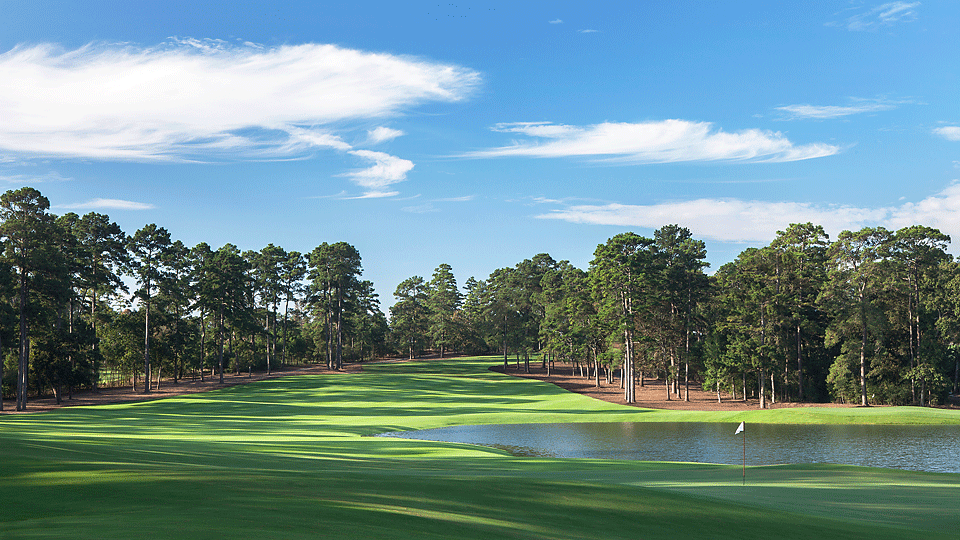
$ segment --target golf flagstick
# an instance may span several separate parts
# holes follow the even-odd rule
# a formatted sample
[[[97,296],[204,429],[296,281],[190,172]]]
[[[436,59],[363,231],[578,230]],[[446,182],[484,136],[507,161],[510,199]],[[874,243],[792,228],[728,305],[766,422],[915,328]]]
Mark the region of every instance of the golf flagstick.
[[[735,433],[735,435],[738,434],[743,433],[743,475],[742,473],[743,478],[742,485],[746,486],[745,485],[745,423],[742,421]]]

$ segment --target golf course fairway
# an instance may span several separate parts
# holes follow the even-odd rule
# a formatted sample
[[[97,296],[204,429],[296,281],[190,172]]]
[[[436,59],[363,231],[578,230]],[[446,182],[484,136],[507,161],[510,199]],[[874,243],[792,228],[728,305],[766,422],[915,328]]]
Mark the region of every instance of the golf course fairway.
[[[367,436],[382,432],[470,424],[543,422],[674,421],[802,423],[960,423],[960,412],[918,408],[796,409],[711,413],[642,410],[593,400],[537,381],[512,377],[487,370],[497,359],[469,359],[365,365],[362,373],[293,376],[169,399],[106,406],[66,408],[46,413],[0,416],[0,538],[181,538],[256,538],[459,539],[534,538],[729,539],[839,538],[904,539],[960,539],[960,475],[829,465],[790,465],[747,468],[747,485],[742,487],[740,466],[571,459],[518,458],[492,448]]]

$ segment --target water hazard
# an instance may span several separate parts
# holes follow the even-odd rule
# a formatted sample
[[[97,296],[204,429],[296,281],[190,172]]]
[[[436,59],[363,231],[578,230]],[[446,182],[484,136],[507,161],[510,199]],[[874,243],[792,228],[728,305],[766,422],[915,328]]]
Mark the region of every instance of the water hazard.
[[[460,426],[429,430],[383,434],[387,436],[436,441],[478,444],[506,450],[515,455],[568,458],[587,458],[741,464],[744,456],[744,438],[734,434],[738,424],[694,423],[565,423],[561,424],[531,424]],[[747,424],[745,441],[747,465],[760,465],[806,463],[830,463],[934,472],[960,473],[960,425],[911,426],[817,425],[793,425]]]

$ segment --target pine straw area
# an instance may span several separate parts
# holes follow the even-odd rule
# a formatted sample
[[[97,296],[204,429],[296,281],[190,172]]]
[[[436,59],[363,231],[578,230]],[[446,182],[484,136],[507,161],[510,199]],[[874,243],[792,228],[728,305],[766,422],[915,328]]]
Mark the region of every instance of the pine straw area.
[[[759,409],[759,399],[743,400],[739,394],[736,400],[726,393],[721,393],[721,402],[718,401],[716,392],[703,390],[699,384],[691,383],[689,389],[689,400],[685,400],[685,390],[681,384],[680,395],[669,394],[662,380],[646,378],[642,387],[638,384],[636,388],[636,403],[631,405],[640,408],[701,411],[734,411]],[[513,376],[535,379],[554,384],[569,391],[612,403],[624,404],[623,391],[620,386],[620,380],[615,378],[613,384],[608,384],[602,374],[598,388],[593,377],[586,378],[579,375],[579,368],[574,375],[574,367],[570,364],[556,363],[549,377],[539,361],[530,363],[530,373],[525,373],[522,361],[518,369],[516,362],[512,361],[507,367],[506,373]],[[780,408],[813,407],[854,407],[855,405],[828,403],[805,403],[783,402],[771,403],[768,398],[766,405],[767,409]],[[504,372],[502,364],[490,369],[499,372]]]
[[[101,388],[96,391],[86,390],[75,392],[69,398],[65,389],[60,404],[57,404],[55,397],[51,394],[38,397],[32,395],[28,397],[27,411],[15,412],[16,401],[8,398],[3,401],[3,410],[0,414],[19,414],[41,412],[69,406],[100,405],[152,400],[219,389],[269,379],[294,375],[329,373],[353,373],[362,371],[362,364],[346,364],[343,370],[337,371],[328,370],[322,365],[287,366],[280,370],[273,370],[269,376],[265,372],[245,373],[225,373],[223,383],[219,383],[219,376],[205,375],[203,382],[199,377],[195,380],[190,376],[175,382],[171,379],[161,379],[160,389],[153,388],[149,394],[144,394],[139,384],[135,392],[131,386]]]

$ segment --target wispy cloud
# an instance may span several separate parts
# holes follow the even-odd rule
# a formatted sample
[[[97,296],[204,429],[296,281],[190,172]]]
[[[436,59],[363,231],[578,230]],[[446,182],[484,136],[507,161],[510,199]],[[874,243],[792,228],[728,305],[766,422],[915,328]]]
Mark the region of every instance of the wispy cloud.
[[[549,20],[549,24],[562,24],[563,22],[564,21],[558,18],[550,21]]]
[[[56,205],[56,208],[69,209],[85,209],[96,210],[100,209],[109,210],[147,210],[155,208],[152,204],[115,199],[109,199],[97,198],[86,202],[80,203],[61,205]]]
[[[580,33],[595,33],[599,32],[598,30],[594,29],[581,29],[577,31]]]
[[[954,217],[960,213],[960,183],[955,182],[942,191],[915,203],[908,202],[898,206],[870,208],[847,205],[840,205],[731,199],[703,199],[647,205],[632,205],[618,204],[569,206],[536,216],[542,219],[554,219],[577,223],[631,227],[656,228],[668,223],[681,223],[700,237],[721,241],[742,242],[768,242],[774,238],[777,230],[783,230],[791,223],[811,222],[822,225],[833,236],[843,230],[856,230],[866,226],[880,225],[895,229],[915,224],[931,226],[951,235],[960,236],[960,223]]]
[[[533,197],[532,200],[533,204],[559,204],[565,202],[561,199],[554,199],[543,197]]]
[[[950,141],[960,141],[960,126],[945,126],[933,129],[933,133]]]
[[[403,207],[400,209],[405,212],[411,213],[422,214],[439,212],[439,209],[435,207],[432,203],[428,202],[420,205]]]
[[[835,26],[844,27],[852,31],[874,31],[880,28],[893,26],[894,24],[916,20],[917,16],[917,8],[921,2],[910,2],[896,1],[886,3],[865,9],[857,8],[855,13],[839,21],[832,21],[827,23],[828,26]]]
[[[338,136],[327,131],[314,128],[302,128],[293,126],[289,126],[284,130],[287,136],[287,140],[276,147],[276,154],[281,155],[295,154],[301,151],[313,148],[330,148],[343,151],[350,150],[352,147]],[[242,140],[237,143],[242,144]]]
[[[584,126],[561,125],[545,122],[504,123],[496,125],[493,131],[517,134],[527,137],[508,146],[466,153],[462,157],[483,158],[521,156],[546,158],[569,157],[587,157],[622,163],[658,163],[704,161],[785,162],[829,156],[840,152],[840,147],[822,143],[795,145],[779,133],[755,129],[729,133],[714,129],[710,123],[678,120],[638,123],[606,123]]]
[[[381,126],[369,131],[367,140],[368,144],[378,144],[392,140],[405,134],[403,131]]]
[[[0,182],[15,184],[31,184],[57,182],[63,182],[72,181],[72,178],[66,177],[55,171],[36,174],[16,174],[8,175],[0,174]]]
[[[33,157],[60,157],[123,161],[288,158],[320,147],[348,149],[335,128],[351,120],[389,117],[419,104],[431,102],[453,102],[466,98],[480,81],[479,73],[463,67],[424,60],[313,43],[268,47],[252,44],[234,45],[218,40],[174,39],[155,48],[121,44],[90,44],[74,50],[64,50],[52,44],[20,45],[0,55],[0,151],[11,155]]]
[[[910,101],[894,101],[879,99],[862,99],[856,98],[851,100],[851,104],[839,106],[835,105],[820,105],[800,104],[777,107],[776,110],[784,113],[783,118],[788,120],[799,119],[833,119],[857,114],[877,112],[895,109],[899,105]]]
[[[377,198],[396,196],[398,191],[387,191],[386,188],[391,185],[405,180],[408,172],[414,168],[414,163],[386,153],[367,150],[355,150],[348,153],[373,162],[374,164],[368,168],[348,173],[344,175],[352,179],[352,181],[366,190],[360,198]]]
[[[475,199],[475,195],[467,195],[469,196],[452,197],[448,198],[444,198],[434,199],[435,202],[467,202],[471,201]]]

